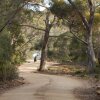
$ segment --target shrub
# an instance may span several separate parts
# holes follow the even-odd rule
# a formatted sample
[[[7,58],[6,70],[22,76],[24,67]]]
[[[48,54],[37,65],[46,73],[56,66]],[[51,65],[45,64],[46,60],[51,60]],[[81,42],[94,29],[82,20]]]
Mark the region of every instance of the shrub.
[[[2,81],[11,80],[17,78],[18,78],[18,73],[16,72],[18,72],[16,67],[13,65],[7,62],[8,63],[2,64],[0,62],[0,80]]]

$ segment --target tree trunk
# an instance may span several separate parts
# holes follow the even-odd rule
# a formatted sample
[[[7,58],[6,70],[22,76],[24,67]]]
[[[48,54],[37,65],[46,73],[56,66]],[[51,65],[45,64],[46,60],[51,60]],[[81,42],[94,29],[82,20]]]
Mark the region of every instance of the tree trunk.
[[[48,29],[45,33],[43,44],[42,49],[41,57],[40,66],[38,70],[38,71],[42,71],[43,70],[45,66],[45,62],[47,57],[47,45],[49,37],[49,31]]]
[[[49,36],[50,31],[52,27],[55,20],[55,16],[52,22],[50,22],[50,12],[47,12],[46,15],[45,25],[46,25],[44,39],[42,49],[41,57],[40,66],[38,70],[39,71],[41,71],[45,69],[45,65],[47,56],[47,47]]]
[[[93,73],[94,71],[94,69],[96,65],[96,59],[94,50],[93,46],[92,37],[92,28],[89,32],[88,30],[87,39],[87,47],[88,61],[88,69],[89,73]]]

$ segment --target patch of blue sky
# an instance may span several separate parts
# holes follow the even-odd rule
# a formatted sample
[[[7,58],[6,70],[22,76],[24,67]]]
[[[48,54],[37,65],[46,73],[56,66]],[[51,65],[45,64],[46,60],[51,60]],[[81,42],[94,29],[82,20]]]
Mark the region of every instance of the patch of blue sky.
[[[47,4],[51,3],[53,1],[51,0],[44,0],[44,3]],[[67,3],[69,3],[69,1],[67,0],[63,0]],[[71,0],[73,1],[75,0]]]
[[[25,6],[25,9],[27,9],[35,11],[44,11],[46,8],[45,7],[49,7],[48,8],[52,5],[49,4],[51,4],[51,0],[44,0],[44,2],[43,3],[39,3],[39,5],[35,5],[31,2],[27,2],[29,3]],[[43,6],[44,6],[44,7],[43,7]]]
[[[30,2],[23,8],[35,11],[44,11],[45,9],[46,8],[41,5],[43,4],[36,5]]]
[[[52,0],[44,0],[43,4],[47,7],[50,7],[52,3]]]
[[[44,11],[46,9],[45,7],[48,7],[48,8],[51,7],[52,4],[53,4],[52,0],[44,0],[44,2],[43,3],[40,3],[40,5],[35,5],[31,2],[28,3],[25,7],[26,9],[33,10],[33,11]],[[68,0],[64,0],[67,4],[69,3]],[[44,5],[42,6],[42,5]],[[43,6],[45,6],[43,7]],[[72,0],[73,1],[73,0]]]

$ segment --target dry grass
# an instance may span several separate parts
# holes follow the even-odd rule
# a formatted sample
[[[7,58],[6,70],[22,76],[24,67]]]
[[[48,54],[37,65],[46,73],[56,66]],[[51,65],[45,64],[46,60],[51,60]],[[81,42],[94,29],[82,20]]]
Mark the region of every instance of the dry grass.
[[[57,64],[53,65],[47,68],[49,69],[47,71],[51,73],[58,74],[63,74],[76,75],[81,75],[85,73],[83,72],[87,72],[86,71],[85,67],[86,68],[85,66],[73,65],[66,65],[60,64]]]

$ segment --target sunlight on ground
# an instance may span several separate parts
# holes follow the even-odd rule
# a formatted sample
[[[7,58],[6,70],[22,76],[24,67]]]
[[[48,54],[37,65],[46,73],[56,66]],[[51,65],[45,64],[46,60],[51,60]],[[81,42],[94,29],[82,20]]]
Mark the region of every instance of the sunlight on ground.
[[[20,72],[32,72],[37,70],[39,66],[39,62],[40,61],[34,62],[34,60],[27,60],[26,63],[25,63],[19,67]],[[25,66],[26,66],[26,67],[25,68]]]

